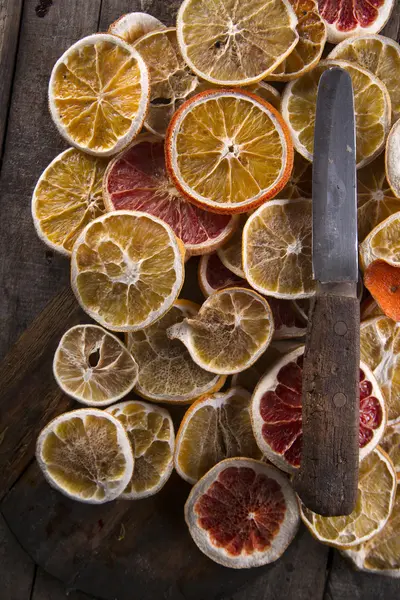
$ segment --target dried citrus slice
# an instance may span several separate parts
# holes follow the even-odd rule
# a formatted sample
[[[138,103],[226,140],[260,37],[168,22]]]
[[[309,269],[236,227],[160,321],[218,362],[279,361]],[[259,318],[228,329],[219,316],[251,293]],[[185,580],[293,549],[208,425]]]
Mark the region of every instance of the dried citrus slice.
[[[219,248],[217,252],[220,259],[227,269],[243,279],[245,278],[242,261],[242,245],[243,229],[247,219],[247,215],[241,215],[239,218],[239,224],[232,236]]]
[[[386,147],[385,159],[386,161],[386,173],[387,179],[392,190],[396,197],[400,198],[400,118],[393,126],[389,134]]]
[[[299,36],[299,41],[291,52],[287,57],[272,73],[268,74],[267,79],[271,81],[289,81],[297,78],[314,67],[320,61],[327,37],[327,33],[325,24],[318,11],[317,0],[289,0],[293,8],[298,19],[298,23],[296,28]]]
[[[258,82],[258,83],[248,87],[247,89],[257,95],[270,104],[279,111],[280,110],[281,96],[278,90],[277,90],[271,85],[263,81]]]
[[[60,154],[49,164],[40,177],[33,192],[32,201],[32,214],[35,227],[40,238],[53,249],[63,254],[70,255],[74,242],[87,223],[105,212],[102,194],[102,183],[104,174],[108,161],[101,158],[90,156],[74,148],[70,148]]]
[[[397,480],[400,481],[400,423],[394,425],[388,426],[385,431],[384,435],[379,445],[386,451],[393,463],[397,476]]]
[[[273,562],[281,556],[296,535],[299,525],[299,511],[296,497],[286,476],[273,467],[257,460],[242,458],[231,458],[222,461],[215,466],[199,481],[193,487],[185,505],[185,519],[193,540],[202,552],[216,562],[230,568],[246,568],[260,566]]]
[[[287,85],[282,96],[282,114],[289,126],[296,150],[307,159],[312,161],[313,155],[315,117],[317,92],[319,80],[323,72],[335,65],[345,69],[351,77],[353,83],[356,121],[356,153],[357,167],[361,168],[373,160],[382,151],[389,131],[391,120],[391,107],[390,98],[386,87],[375,75],[355,64],[339,60],[323,60],[313,70]]]
[[[149,87],[147,67],[138,52],[120,38],[109,34],[96,34],[86,37],[73,44],[57,61],[52,71],[49,84],[49,105],[52,118],[62,136],[70,143],[80,149],[91,154],[109,156],[119,151],[131,141],[141,128],[147,111],[149,99]]]
[[[361,323],[360,334],[361,359],[366,363],[373,372],[384,397],[386,403],[389,425],[400,421],[400,324],[396,323],[387,317],[383,316],[377,316]]]
[[[252,290],[242,288],[229,288],[224,290],[217,291],[204,302],[197,315],[169,328],[168,335],[171,339],[178,339],[185,345],[194,361],[202,368],[213,373],[224,374],[232,374],[242,370],[253,364],[266,349],[271,341],[274,327],[272,313],[268,302],[261,296]]]
[[[369,33],[377,33],[382,30],[389,18],[395,2],[395,0],[350,0],[318,0],[319,11],[327,26],[328,37],[328,41],[335,44],[351,36]]]
[[[378,304],[384,314],[395,321],[400,321],[400,266],[395,267],[382,260],[376,260],[368,266],[364,274],[364,284]]]
[[[160,319],[155,323],[142,331],[128,333],[126,340],[128,349],[136,358],[139,365],[139,375],[135,390],[140,395],[147,399],[167,403],[188,403],[201,396],[219,390],[225,382],[225,378],[211,373],[201,368],[194,362],[185,346],[176,340],[170,340],[167,335],[167,328],[182,322],[184,318],[194,317],[197,313],[199,307],[193,303],[186,300],[177,300],[170,310]]]
[[[354,37],[345,40],[336,46],[328,56],[329,59],[344,60],[357,64],[367,69],[375,75],[386,85],[391,101],[393,122],[397,120],[400,116],[400,92],[398,84],[400,73],[400,45],[392,39],[381,35],[368,34]]]
[[[380,308],[376,302],[371,296],[362,301],[360,308],[360,318],[362,322],[373,317],[382,316],[383,314]]]
[[[273,316],[275,328],[273,338],[275,340],[279,340],[283,339],[301,337],[306,334],[306,327],[307,321],[297,307],[294,301],[277,299],[273,297],[268,297],[267,299],[271,308]]]
[[[400,577],[400,538],[399,534],[400,528],[400,487],[398,486],[393,509],[389,518],[386,524],[380,532],[370,540],[356,547],[343,551],[343,554],[350,559],[355,567],[362,571],[398,578]]]
[[[211,254],[202,256],[199,263],[198,270],[198,277],[199,285],[204,296],[207,298],[216,291],[229,287],[247,286],[247,282],[243,278],[239,277],[225,267],[217,253],[216,252]]]
[[[359,247],[360,255],[360,264],[363,271],[375,260],[381,259],[394,266],[400,266],[400,246],[399,242],[400,236],[400,212],[396,212],[377,225],[366,237]]]
[[[311,250],[311,212],[312,208],[310,199],[297,199],[289,200],[279,199],[266,203],[250,216],[245,226],[243,234],[243,264],[246,277],[252,287],[261,293],[279,298],[293,299],[312,296],[315,292],[315,284],[312,273]]]
[[[138,365],[132,356],[119,339],[102,328],[94,325],[78,325],[68,330],[63,336],[60,341],[55,354],[53,364],[53,373],[58,384],[65,393],[82,403],[91,406],[107,406],[122,398],[132,390],[137,380],[138,372]]]
[[[130,441],[135,463],[134,471],[130,480],[120,498],[134,500],[148,497],[155,494],[165,485],[173,470],[173,457],[175,440],[173,424],[170,414],[166,409],[137,400],[131,400],[114,405],[106,411],[120,421],[127,433]]]
[[[50,485],[72,499],[88,503],[99,504],[113,500],[121,494],[132,477],[134,460],[128,436],[122,424],[112,416],[101,410],[93,408],[86,408],[65,413],[52,420],[41,432],[37,440],[36,455],[39,466]]]
[[[179,51],[175,28],[169,28],[149,33],[141,38],[134,44],[134,48],[139,52],[149,69],[150,85],[150,101],[149,110],[144,125],[152,133],[164,136],[172,116],[179,106],[195,91],[199,84],[198,78],[186,65]]]
[[[312,198],[312,164],[296,151],[294,154],[294,159],[293,170],[289,179],[285,187],[277,194],[276,198],[288,199],[307,198]]]
[[[277,194],[285,185],[290,175],[293,159],[293,148],[288,129],[280,114],[269,104],[256,95],[245,91],[227,90],[209,90],[196,95],[182,105],[171,120],[166,139],[166,157],[167,167],[173,180],[180,191],[188,197],[190,201],[212,211],[229,213],[246,212]]]
[[[135,42],[141,37],[153,31],[167,28],[163,24],[163,23],[153,16],[147,13],[139,12],[134,12],[123,15],[109,26],[108,32],[121,38],[129,44],[133,44]]]
[[[237,225],[237,217],[228,215],[219,215],[205,211],[189,203],[178,191],[169,179],[165,166],[164,145],[160,138],[148,134],[139,137],[125,150],[110,162],[104,180],[104,202],[107,210],[136,210],[152,214],[166,222],[183,242],[188,253],[194,255],[210,252],[225,242],[234,232]]]
[[[188,410],[184,416],[177,434],[174,460],[175,468],[181,477],[192,484],[199,480],[207,471],[223,459],[237,456],[251,458],[261,459],[262,455],[255,441],[252,429],[249,409],[251,400],[250,393],[239,387],[233,387],[225,392],[213,394],[197,400]]]
[[[256,440],[262,452],[277,466],[286,472],[293,473],[298,470],[301,460],[302,432],[302,376],[304,347],[300,347],[284,356],[268,370],[259,382],[253,395],[252,406],[252,422]],[[362,459],[376,447],[383,435],[386,422],[386,412],[385,403],[377,382],[373,374],[365,364],[360,365],[360,420],[359,437],[360,459]]]
[[[156,217],[141,212],[129,211],[120,211],[106,214],[89,223],[81,233],[74,246],[71,259],[71,286],[83,309],[94,319],[109,329],[116,331],[134,331],[150,325],[170,309],[179,294],[184,278],[184,252],[182,244],[174,234],[168,225]]]
[[[177,32],[180,49],[185,60],[192,70],[205,80],[218,85],[247,85],[262,79],[276,68],[292,50],[299,40],[296,30],[297,18],[288,0],[242,0],[234,3],[230,0],[184,0],[177,15]]]

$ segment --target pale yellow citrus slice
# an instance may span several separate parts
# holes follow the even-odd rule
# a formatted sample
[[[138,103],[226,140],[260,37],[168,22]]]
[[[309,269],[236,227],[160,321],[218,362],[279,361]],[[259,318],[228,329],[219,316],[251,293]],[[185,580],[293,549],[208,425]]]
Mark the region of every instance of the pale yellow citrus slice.
[[[119,211],[106,214],[89,223],[81,233],[74,246],[71,259],[71,286],[83,309],[94,319],[107,328],[116,331],[133,331],[144,328],[154,322],[170,309],[179,294],[184,278],[184,247],[169,226],[159,219],[149,214],[133,211]]]
[[[392,190],[396,197],[400,198],[400,118],[393,126],[389,134],[386,146],[385,161],[386,159],[386,173],[387,179]]]
[[[278,90],[264,81],[261,81],[248,87],[247,89],[257,95],[270,104],[279,111],[280,111],[281,96]]]
[[[194,542],[204,554],[214,561],[226,567],[239,569],[243,568],[258,567],[275,561],[281,556],[296,535],[300,522],[298,505],[295,494],[286,476],[275,468],[260,461],[246,458],[230,458],[220,462],[209,471],[193,487],[185,505],[185,519]]]
[[[385,85],[374,75],[369,71],[355,64],[340,60],[323,60],[314,69],[286,86],[282,98],[282,114],[289,126],[296,150],[308,160],[312,161],[313,155],[315,117],[317,92],[319,80],[323,72],[335,65],[346,70],[351,77],[353,83],[356,121],[356,153],[357,167],[361,168],[370,162],[382,151],[389,131],[391,120],[391,104],[389,95]],[[349,152],[355,151],[350,148]]]
[[[109,405],[122,398],[132,390],[137,380],[138,372],[138,365],[127,349],[119,339],[102,328],[94,325],[77,325],[66,332],[61,339],[57,348],[53,362],[53,373],[58,384],[64,392],[83,404],[100,407]]]
[[[102,182],[108,160],[87,155],[73,147],[60,154],[49,164],[40,177],[35,187],[32,198],[32,216],[37,233],[46,245],[63,254],[70,255],[74,242],[84,227],[91,221],[105,212],[102,193]]]
[[[175,439],[173,423],[170,414],[166,409],[137,400],[131,400],[114,405],[106,411],[120,421],[127,433],[130,441],[135,463],[133,474],[121,496],[122,499],[134,500],[148,497],[154,495],[165,485],[173,470],[173,459]]]
[[[293,147],[287,126],[278,111],[258,96],[249,92],[234,90],[209,90],[196,95],[182,105],[172,118],[166,137],[166,159],[167,167],[176,186],[192,202],[211,211],[231,213],[248,211],[275,195],[284,187],[291,173],[293,161]]]
[[[284,61],[271,73],[266,76],[269,81],[289,81],[299,77],[316,66],[322,55],[327,37],[326,26],[318,11],[318,7],[317,0],[289,0],[298,19],[297,30],[299,37],[298,43]]]
[[[109,26],[108,33],[115,35],[121,38],[129,44],[133,44],[141,37],[153,31],[164,29],[167,27],[163,23],[153,16],[147,13],[141,12],[134,12],[123,15]]]
[[[124,490],[132,477],[134,460],[128,436],[120,422],[106,412],[95,408],[86,408],[65,413],[52,420],[41,432],[37,440],[36,455],[39,466],[50,485],[72,499],[93,504],[100,504],[117,498]]]
[[[381,259],[394,266],[400,266],[400,212],[396,212],[374,227],[374,228],[366,237],[359,247],[360,259],[360,265],[363,271],[375,260]]]
[[[158,402],[180,404],[190,403],[195,399],[212,392],[219,390],[225,382],[225,377],[213,374],[199,367],[192,359],[187,349],[180,341],[168,339],[167,329],[187,318],[194,317],[200,307],[187,300],[177,300],[168,312],[154,324],[141,331],[128,333],[126,339],[128,349],[135,356],[139,366],[139,375],[135,390],[139,395],[147,399]]]
[[[52,71],[49,84],[49,105],[52,118],[60,133],[72,145],[91,154],[106,156],[114,154],[128,144],[141,129],[148,108],[149,96],[149,81],[147,67],[138,52],[121,39],[113,35],[100,33],[83,38],[71,46],[57,61]]]
[[[400,45],[392,39],[384,36],[371,34],[364,34],[356,37],[348,38],[336,46],[328,56],[329,59],[340,60],[344,60],[355,63],[371,72],[375,75],[385,84],[391,99],[393,122],[397,120],[400,116],[400,91],[398,83],[400,76]]]
[[[184,416],[177,434],[174,460],[175,468],[181,477],[192,484],[199,480],[207,471],[223,459],[237,456],[250,458],[261,459],[262,455],[255,441],[252,429],[249,408],[251,401],[250,393],[239,387],[232,387],[225,392],[213,394],[197,400],[188,410]]]
[[[295,151],[294,158],[293,170],[285,187],[277,194],[276,198],[288,199],[307,198],[312,198],[312,164],[299,153]]]
[[[311,199],[300,199],[291,200],[278,199],[266,203],[251,215],[246,223],[243,233],[243,264],[246,278],[252,287],[261,293],[279,298],[294,299],[312,296],[315,292],[315,282],[312,275],[311,213],[312,209]]]
[[[255,362],[268,346],[272,338],[274,326],[272,313],[268,301],[252,290],[241,288],[229,288],[214,293],[203,304],[196,316],[186,319],[181,323],[175,325],[168,329],[168,336],[172,339],[178,339],[185,345],[194,361],[202,368],[213,373],[224,374],[231,374],[242,371]]]
[[[313,512],[301,504],[301,514],[302,520],[316,539],[328,545],[340,548],[348,548],[356,546],[376,536],[383,528],[387,522],[393,509],[396,490],[396,473],[392,462],[386,453],[378,446],[360,462],[358,489],[356,507],[350,515],[333,517],[324,517]]]
[[[178,40],[183,57],[192,70],[205,80],[218,85],[246,85],[263,79],[282,62],[298,42],[298,34],[296,30],[297,18],[288,0],[243,0],[236,2],[228,0],[184,0],[177,15],[177,28]]]
[[[400,423],[398,423],[393,425],[389,425],[386,429],[383,438],[380,443],[380,445],[387,453],[392,461],[396,471],[398,483],[400,480]]]
[[[245,274],[243,270],[242,257],[242,245],[243,229],[247,219],[247,215],[241,215],[240,218],[238,227],[226,243],[217,250],[217,253],[224,266],[238,276],[244,279],[245,278]]]
[[[400,324],[393,321],[385,316],[378,316],[365,321],[361,323],[360,332],[360,340],[361,358],[370,368],[373,372],[378,382],[386,403],[389,425],[400,421]]]

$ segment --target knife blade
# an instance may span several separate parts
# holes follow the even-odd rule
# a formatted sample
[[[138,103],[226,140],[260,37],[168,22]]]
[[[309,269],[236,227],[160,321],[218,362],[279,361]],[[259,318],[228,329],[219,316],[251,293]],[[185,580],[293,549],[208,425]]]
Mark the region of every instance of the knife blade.
[[[333,67],[324,72],[319,83],[317,100],[314,144],[312,208],[313,214],[313,270],[317,285],[317,292],[311,303],[303,367],[302,409],[303,427],[302,454],[300,470],[295,479],[295,487],[303,503],[314,512],[328,516],[350,514],[356,505],[359,455],[358,439],[359,423],[359,303],[357,297],[358,261],[356,174],[356,144],[353,88],[350,76],[344,69]]]

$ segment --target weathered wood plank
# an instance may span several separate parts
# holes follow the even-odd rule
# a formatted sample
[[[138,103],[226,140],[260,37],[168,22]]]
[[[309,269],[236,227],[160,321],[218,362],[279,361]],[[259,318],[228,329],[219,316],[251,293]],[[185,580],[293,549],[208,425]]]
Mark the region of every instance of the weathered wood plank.
[[[33,593],[30,600],[96,600],[95,598],[78,591],[71,590],[67,590],[64,584],[44,571],[40,568],[38,568],[37,575],[35,581]],[[22,596],[19,600],[26,600]]]
[[[34,571],[34,563],[23,550],[11,532],[0,513],[0,575],[1,589],[0,596],[2,600],[29,600],[32,586]]]

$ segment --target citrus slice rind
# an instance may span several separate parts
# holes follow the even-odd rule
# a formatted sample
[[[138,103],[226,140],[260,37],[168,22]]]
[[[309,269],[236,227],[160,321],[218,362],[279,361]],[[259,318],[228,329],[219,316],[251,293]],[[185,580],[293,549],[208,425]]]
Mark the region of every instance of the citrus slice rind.
[[[368,234],[359,247],[360,266],[363,271],[374,261],[380,259],[396,267],[400,267],[400,247],[398,242],[400,234],[400,212],[396,212],[374,227],[374,229]]]
[[[398,482],[400,482],[400,423],[398,423],[393,425],[389,425],[386,429],[383,437],[380,443],[380,445],[382,448],[388,455],[392,461],[396,472]]]
[[[400,268],[389,264],[382,260],[376,260],[367,267],[364,273],[364,283],[365,287],[376,301],[383,314],[390,318],[396,322],[400,322]]]
[[[151,401],[175,404],[187,404],[204,395],[212,393],[220,389],[225,381],[225,377],[205,371],[194,362],[185,346],[177,340],[170,340],[167,335],[167,329],[187,318],[193,317],[197,314],[199,307],[190,301],[184,300],[177,300],[167,313],[156,322],[142,331],[128,333],[126,337],[126,343],[129,350],[136,356],[139,367],[139,373],[135,391],[141,396]]]
[[[181,5],[177,18],[177,30],[178,40],[182,55],[192,70],[203,79],[218,85],[248,85],[264,78],[278,66],[294,48],[298,41],[298,34],[296,30],[297,18],[288,0],[257,1],[255,5],[253,0],[243,0],[239,3],[233,3],[227,0],[216,3],[211,0],[185,0]]]
[[[206,474],[208,470],[225,458],[242,457],[261,459],[262,455],[255,441],[252,429],[250,415],[250,409],[251,396],[249,392],[239,387],[232,387],[225,392],[215,393],[199,399],[194,402],[184,415],[177,433],[174,460],[175,468],[179,475],[189,483],[193,484]]]
[[[390,132],[387,140],[385,158],[385,166],[387,179],[392,190],[396,197],[400,199],[400,118],[393,126]]]
[[[384,451],[378,445],[360,464],[357,500],[355,509],[349,516],[325,517],[312,512],[300,503],[301,518],[313,536],[321,542],[340,549],[355,547],[377,535],[385,526],[393,509],[396,491],[396,474],[392,462]]]
[[[68,395],[85,405],[100,407],[107,406],[119,400],[132,390],[137,381],[138,371],[138,366],[133,357],[118,338],[97,325],[78,325],[69,329],[62,337],[55,353],[53,363],[53,373],[59,387]]]
[[[185,504],[185,519],[193,540],[202,552],[216,562],[230,568],[246,568],[262,566],[278,559],[294,538],[299,526],[299,511],[296,497],[286,476],[273,467],[257,460],[242,458],[230,458],[222,461],[215,466],[194,485]]]
[[[109,26],[108,33],[115,35],[121,38],[129,44],[133,44],[141,37],[153,31],[164,29],[167,27],[163,23],[153,16],[147,13],[141,12],[134,12],[123,15]]]
[[[245,274],[243,270],[242,259],[242,245],[243,229],[247,219],[247,215],[241,215],[239,218],[239,225],[233,234],[217,251],[219,257],[224,266],[240,278],[245,279]]]
[[[174,115],[168,129],[166,139],[166,164],[171,177],[178,189],[193,203],[212,211],[226,213],[246,212],[274,196],[285,186],[292,170],[293,158],[293,147],[287,125],[274,107],[255,94],[245,91],[220,89],[202,92],[185,102]]]
[[[37,234],[44,243],[54,250],[68,256],[70,256],[74,242],[86,224],[105,212],[102,194],[102,182],[107,163],[107,159],[90,156],[74,148],[69,148],[54,158],[41,175],[34,189],[31,207],[33,220]]]
[[[115,499],[121,494],[132,477],[134,461],[129,439],[121,423],[106,412],[95,408],[84,408],[65,413],[52,420],[39,434],[36,447],[36,457],[43,474],[50,485],[71,499],[93,504],[101,504]]]
[[[109,156],[116,153],[129,144],[142,127],[148,107],[149,97],[149,80],[147,68],[139,53],[117,36],[102,33],[88,36],[75,43],[58,59],[51,73],[49,84],[49,105],[51,116],[61,135],[72,145],[90,154],[101,156]]]
[[[75,243],[71,258],[71,286],[79,303],[86,312],[101,325],[114,331],[136,331],[153,323],[169,310],[178,296],[184,280],[184,248],[169,226],[156,217],[137,211],[119,211],[106,214],[88,224]]]
[[[272,338],[274,327],[272,312],[267,300],[252,290],[244,288],[228,288],[214,293],[204,302],[197,315],[171,327],[167,330],[168,338],[173,339],[178,339],[184,344],[193,360],[202,368],[213,373],[225,375],[236,373],[245,369],[255,362],[268,346]]]
[[[228,287],[236,287],[248,284],[243,278],[239,277],[232,272],[224,265],[216,252],[213,253],[202,256],[199,262],[198,271],[198,276],[199,286],[205,298],[208,298],[210,295],[219,290]]]
[[[114,405],[106,411],[120,421],[128,435],[131,445],[135,463],[134,471],[130,480],[121,495],[121,499],[134,500],[145,498],[156,494],[167,482],[173,470],[173,459],[175,439],[173,423],[169,412],[165,409],[152,404],[136,400],[131,400]]]

